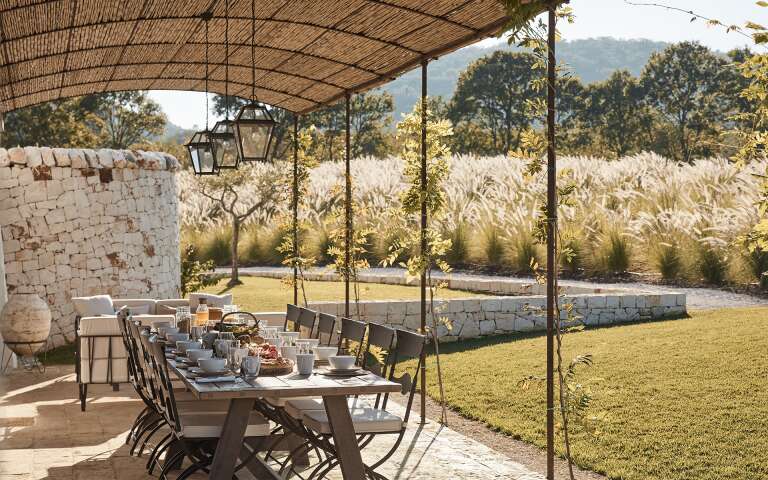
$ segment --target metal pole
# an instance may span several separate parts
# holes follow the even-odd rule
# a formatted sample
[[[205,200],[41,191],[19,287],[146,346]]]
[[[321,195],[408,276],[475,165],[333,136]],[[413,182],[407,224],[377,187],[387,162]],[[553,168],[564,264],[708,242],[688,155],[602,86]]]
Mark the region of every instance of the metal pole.
[[[422,258],[427,252],[427,246],[426,231],[428,226],[427,205],[426,201],[427,185],[427,71],[428,61],[423,59],[421,71],[421,177],[421,218],[420,245]],[[422,334],[426,334],[427,297],[426,292],[427,284],[426,271],[422,271],[421,278],[420,292],[421,296],[420,315],[420,326]],[[426,422],[426,364],[422,361],[423,368],[422,368],[420,381],[421,419],[422,424]]]
[[[350,312],[349,304],[350,302],[350,276],[352,269],[350,264],[351,260],[352,226],[352,188],[350,162],[350,97],[350,93],[346,92],[345,98],[346,102],[345,109],[345,264],[346,268],[345,275],[345,317],[349,318]]]
[[[554,480],[554,330],[556,290],[557,267],[556,260],[557,201],[556,182],[555,127],[556,66],[555,49],[556,22],[555,5],[551,3],[549,7],[548,34],[547,93],[547,219],[548,226],[547,231],[547,363],[547,480]]]
[[[298,266],[296,262],[298,258],[298,170],[298,114],[294,114],[293,123],[293,179],[292,206],[293,252],[294,259],[293,272],[293,304],[298,306]]]

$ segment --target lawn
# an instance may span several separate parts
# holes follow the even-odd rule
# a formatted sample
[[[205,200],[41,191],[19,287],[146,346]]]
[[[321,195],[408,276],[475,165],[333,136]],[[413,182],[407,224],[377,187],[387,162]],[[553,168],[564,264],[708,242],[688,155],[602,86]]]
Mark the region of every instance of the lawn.
[[[580,371],[578,380],[592,390],[593,399],[587,414],[602,417],[592,433],[580,425],[572,428],[572,449],[576,462],[583,467],[619,479],[669,480],[710,479],[768,479],[768,464],[765,453],[768,447],[768,313],[766,307],[693,312],[691,318],[594,329],[565,336],[563,357],[570,360],[575,354],[592,353],[594,366]],[[444,346],[442,359],[447,398],[451,406],[464,415],[484,422],[493,428],[540,446],[545,446],[545,390],[543,385],[523,388],[519,381],[529,375],[545,376],[545,337],[528,335],[499,337]],[[435,368],[429,368],[430,396],[437,397]]]
[[[285,311],[286,303],[292,303],[292,289],[279,279],[260,277],[240,277],[244,284],[230,289],[226,285],[229,279],[225,278],[221,280],[215,286],[207,287],[205,291],[218,294],[229,293],[233,294],[234,303],[248,311]],[[360,283],[360,300],[418,300],[420,296],[419,286],[408,286],[371,283]],[[344,282],[308,281],[305,285],[309,302],[324,301],[344,301]],[[457,290],[441,289],[439,295],[441,299],[451,298],[484,297],[489,296],[480,293]]]

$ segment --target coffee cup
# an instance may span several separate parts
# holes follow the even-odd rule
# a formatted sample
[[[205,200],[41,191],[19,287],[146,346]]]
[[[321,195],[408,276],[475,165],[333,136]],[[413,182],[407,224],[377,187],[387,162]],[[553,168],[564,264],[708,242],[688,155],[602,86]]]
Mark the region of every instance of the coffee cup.
[[[308,354],[305,353],[301,354],[296,354],[296,362],[297,370],[300,375],[309,375],[312,373],[314,365],[314,354]]]

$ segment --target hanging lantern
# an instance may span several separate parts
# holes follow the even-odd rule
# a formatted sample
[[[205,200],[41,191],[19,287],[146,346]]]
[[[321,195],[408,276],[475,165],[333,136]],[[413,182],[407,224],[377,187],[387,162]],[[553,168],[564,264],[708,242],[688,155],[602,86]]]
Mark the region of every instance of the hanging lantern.
[[[236,139],[235,138],[235,123],[231,120],[226,119],[216,123],[210,135],[216,164],[218,169],[232,169],[237,168],[239,161],[239,157]]]
[[[195,133],[186,145],[189,154],[193,169],[195,174],[200,175],[214,175],[218,173],[218,167],[213,149],[213,144],[211,141],[211,132],[207,130],[203,130]]]
[[[264,162],[268,160],[274,129],[276,123],[267,108],[257,101],[255,92],[256,76],[255,42],[256,26],[256,15],[255,0],[252,0],[252,41],[251,52],[253,69],[252,74],[252,91],[251,102],[241,108],[235,120],[235,136],[241,161],[257,161]]]
[[[243,161],[268,161],[269,154],[269,150],[271,146],[274,128],[276,123],[267,108],[263,105],[253,102],[242,107],[237,115],[235,123],[235,134],[240,155]]]
[[[229,78],[228,74],[229,50],[229,39],[228,35],[229,29],[229,1],[225,1],[225,14],[226,18],[225,29],[225,100],[226,110],[225,119],[216,123],[211,133],[211,138],[215,160],[219,169],[235,169],[238,167],[239,159],[238,149],[236,145],[234,122],[229,119],[229,111],[230,99],[228,89]]]
[[[204,12],[201,17],[205,24],[205,83],[206,105],[206,126],[204,130],[196,132],[186,145],[195,175],[211,175],[218,174],[218,167],[215,156],[211,136],[212,134],[208,127],[208,81],[209,67],[208,63],[209,59],[208,54],[208,23],[212,16],[212,12]]]

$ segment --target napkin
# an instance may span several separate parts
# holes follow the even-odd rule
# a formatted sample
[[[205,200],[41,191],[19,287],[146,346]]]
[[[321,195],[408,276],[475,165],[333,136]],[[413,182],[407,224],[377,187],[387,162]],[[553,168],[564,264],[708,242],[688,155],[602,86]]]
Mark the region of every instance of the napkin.
[[[236,381],[237,377],[233,375],[231,376],[209,377],[199,377],[195,380],[199,383],[206,383],[227,382],[231,382]]]

